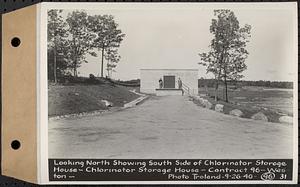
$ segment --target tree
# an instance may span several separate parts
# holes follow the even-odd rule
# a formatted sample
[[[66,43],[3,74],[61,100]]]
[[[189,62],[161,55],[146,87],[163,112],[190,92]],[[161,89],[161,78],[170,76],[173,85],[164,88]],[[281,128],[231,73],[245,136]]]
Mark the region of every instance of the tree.
[[[57,71],[60,67],[60,71],[64,71],[66,67],[62,60],[61,63],[57,64],[58,59],[58,55],[63,49],[63,43],[68,35],[67,36],[66,27],[66,23],[61,16],[62,10],[53,9],[48,11],[48,28],[47,32],[48,38],[48,56],[49,54],[48,61],[48,70],[52,70],[47,74],[49,74],[49,78],[52,77],[51,75],[53,74],[53,78],[55,83],[57,83]]]
[[[98,48],[101,52],[101,77],[103,77],[103,67],[105,52],[108,48],[118,48],[120,45],[124,37],[125,36],[119,28],[118,30],[118,25],[115,21],[113,16],[109,15],[96,15],[94,16],[90,16],[88,17],[89,23],[89,28],[92,32],[96,34],[96,37],[94,41],[94,47]]]
[[[70,62],[67,55],[64,53],[65,49],[63,50],[57,50],[56,55],[56,64],[55,66],[56,70],[54,74],[54,71],[54,51],[51,47],[49,50],[48,48],[48,54],[47,58],[48,62],[48,79],[54,81],[54,82],[58,82],[59,78],[60,78],[64,77],[70,68],[72,64]],[[58,81],[55,81],[54,75],[55,73],[57,80]]]
[[[106,68],[108,77],[111,78],[112,76],[112,72],[115,72],[114,68],[115,68],[117,63],[119,62],[121,57],[120,56],[118,53],[117,49],[109,48],[107,48],[104,56],[107,61],[107,66]]]
[[[219,83],[220,78],[221,74],[221,67],[219,63],[217,62],[218,58],[217,59],[216,54],[217,52],[212,48],[210,49],[212,50],[207,53],[203,53],[199,54],[201,58],[201,62],[198,64],[205,66],[206,66],[206,73],[213,73],[215,81],[215,100],[217,100],[217,94]]]
[[[216,16],[216,19],[212,19],[212,23],[210,27],[210,33],[214,34],[210,46],[210,51],[206,53],[200,53],[201,62],[199,64],[205,66],[207,73],[213,73],[215,80],[215,100],[217,100],[217,94],[219,82],[223,80],[225,87],[225,101],[228,102],[228,80],[233,80],[237,81],[243,77],[241,74],[247,67],[245,61],[249,54],[246,48],[246,44],[249,42],[251,26],[246,24],[243,28],[239,26],[239,22],[233,11],[221,9],[222,10],[214,10],[214,16]]]
[[[89,54],[93,56],[97,56],[95,52],[93,50],[93,41],[96,36],[88,30],[88,17],[86,12],[76,10],[69,14],[66,20],[68,24],[68,31],[70,34],[68,41],[65,45],[66,53],[68,57],[72,64],[73,74],[75,78],[77,75],[77,69],[83,62],[87,63],[86,58],[86,54]]]

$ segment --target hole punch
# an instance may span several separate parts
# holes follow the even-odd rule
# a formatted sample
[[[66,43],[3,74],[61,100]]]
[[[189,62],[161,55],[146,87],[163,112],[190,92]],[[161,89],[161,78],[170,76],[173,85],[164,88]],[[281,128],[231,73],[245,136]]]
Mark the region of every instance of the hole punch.
[[[17,140],[15,140],[11,142],[11,145],[12,149],[16,150],[20,148],[21,147],[21,143]]]
[[[11,41],[11,45],[14,47],[18,47],[21,43],[20,39],[18,37],[14,37]]]

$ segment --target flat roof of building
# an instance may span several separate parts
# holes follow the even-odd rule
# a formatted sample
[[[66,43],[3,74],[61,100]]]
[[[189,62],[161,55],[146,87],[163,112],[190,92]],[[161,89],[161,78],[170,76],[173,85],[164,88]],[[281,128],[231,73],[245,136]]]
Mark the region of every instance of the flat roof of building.
[[[183,71],[181,70],[188,71],[198,71],[198,69],[139,69],[142,70],[162,70],[175,71]]]

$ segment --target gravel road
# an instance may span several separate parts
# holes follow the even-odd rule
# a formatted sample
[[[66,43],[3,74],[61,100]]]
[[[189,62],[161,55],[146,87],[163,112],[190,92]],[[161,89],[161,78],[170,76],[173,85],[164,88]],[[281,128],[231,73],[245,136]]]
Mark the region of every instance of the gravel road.
[[[196,105],[185,96],[172,96],[156,97],[154,96],[138,106],[120,111],[92,116],[64,119],[49,119],[49,158],[122,158],[141,159],[188,158],[203,159],[207,158],[238,159],[254,158],[261,159],[292,158],[293,149],[292,144],[293,129],[291,125],[278,124],[238,118],[226,115],[202,108]]]

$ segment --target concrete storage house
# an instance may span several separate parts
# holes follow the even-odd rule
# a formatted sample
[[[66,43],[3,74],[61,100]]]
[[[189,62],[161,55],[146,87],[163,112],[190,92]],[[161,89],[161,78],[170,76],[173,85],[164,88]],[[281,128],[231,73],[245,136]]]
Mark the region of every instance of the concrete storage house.
[[[183,89],[185,95],[189,94],[190,95],[197,95],[198,93],[198,69],[141,69],[140,72],[141,84],[140,91],[144,93],[155,94],[159,96],[166,95],[181,95]],[[181,79],[182,83],[182,91],[180,88],[179,90],[178,82],[179,78]],[[163,82],[161,89],[159,83],[160,78]]]

